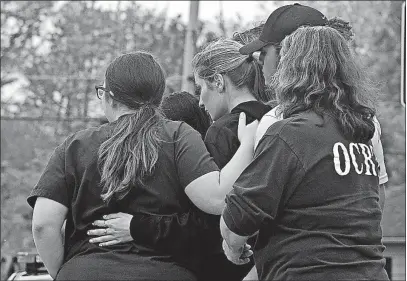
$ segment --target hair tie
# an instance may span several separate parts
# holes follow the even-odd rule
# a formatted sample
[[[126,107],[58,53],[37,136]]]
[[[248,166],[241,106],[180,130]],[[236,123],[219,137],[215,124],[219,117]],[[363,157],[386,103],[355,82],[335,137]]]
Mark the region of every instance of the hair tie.
[[[251,52],[246,59],[247,62],[250,63],[254,60],[253,54]]]

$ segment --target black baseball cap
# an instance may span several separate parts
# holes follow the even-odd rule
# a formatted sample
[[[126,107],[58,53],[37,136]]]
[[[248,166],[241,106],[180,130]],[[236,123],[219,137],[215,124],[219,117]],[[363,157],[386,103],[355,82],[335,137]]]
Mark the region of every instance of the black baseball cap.
[[[291,5],[287,5],[280,7],[271,13],[264,25],[262,32],[259,38],[245,45],[239,50],[241,54],[249,54],[258,51],[266,45],[280,43],[285,37],[289,35],[301,26],[307,25],[308,26],[322,26],[326,24],[327,18],[319,11],[311,7],[302,5],[296,3]]]

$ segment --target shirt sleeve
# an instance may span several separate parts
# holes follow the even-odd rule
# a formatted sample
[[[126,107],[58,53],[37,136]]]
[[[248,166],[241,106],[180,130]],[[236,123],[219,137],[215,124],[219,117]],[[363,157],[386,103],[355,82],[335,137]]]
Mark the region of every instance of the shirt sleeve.
[[[263,224],[266,224],[277,217],[279,210],[285,203],[303,178],[305,173],[303,166],[295,154],[286,143],[278,135],[272,136],[266,135],[260,143],[257,149],[253,160],[243,172],[235,183],[232,190],[226,197],[226,207],[223,213],[223,217],[228,228],[236,234],[244,236],[250,236],[260,229]]]
[[[27,199],[28,204],[32,207],[34,207],[37,197],[44,197],[55,201],[67,207],[68,207],[69,203],[68,197],[68,193],[65,174],[65,142],[56,148],[53,152],[44,171],[43,172],[38,182],[35,186]]]
[[[371,140],[373,149],[373,152],[376,157],[379,167],[379,184],[383,184],[387,182],[388,181],[388,177],[385,164],[384,158],[384,154],[382,145],[381,140],[381,129],[380,124],[376,117],[374,117],[375,131],[373,136]]]
[[[177,166],[177,170],[181,185],[185,188],[193,181],[201,176],[214,171],[219,171],[219,169],[207,150],[200,134],[188,125],[183,122],[180,127],[178,138],[174,141],[176,142],[175,149],[175,161]]]
[[[223,127],[211,126],[208,130],[205,137],[205,144],[207,149],[217,165],[221,169],[228,163],[236,152],[240,145],[238,138],[229,128]]]

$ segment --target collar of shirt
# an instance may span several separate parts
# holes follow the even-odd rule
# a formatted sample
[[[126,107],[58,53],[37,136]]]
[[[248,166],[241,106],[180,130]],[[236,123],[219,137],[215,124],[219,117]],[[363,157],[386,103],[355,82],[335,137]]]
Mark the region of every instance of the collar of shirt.
[[[239,113],[244,112],[248,115],[258,120],[260,120],[263,116],[264,115],[271,110],[270,106],[258,101],[247,101],[249,102],[245,102],[241,103],[235,107],[231,110],[231,113]]]

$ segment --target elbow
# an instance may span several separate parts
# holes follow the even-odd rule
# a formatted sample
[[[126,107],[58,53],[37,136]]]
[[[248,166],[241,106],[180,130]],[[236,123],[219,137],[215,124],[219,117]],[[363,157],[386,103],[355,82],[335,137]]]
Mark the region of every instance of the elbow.
[[[59,232],[58,227],[55,226],[55,225],[48,223],[41,222],[37,222],[33,221],[32,227],[32,231],[34,238],[40,239],[41,238],[51,234],[57,233]]]
[[[224,198],[222,199],[218,199],[214,200],[213,205],[213,207],[209,210],[210,212],[208,213],[215,215],[222,215],[222,213],[226,205]]]

